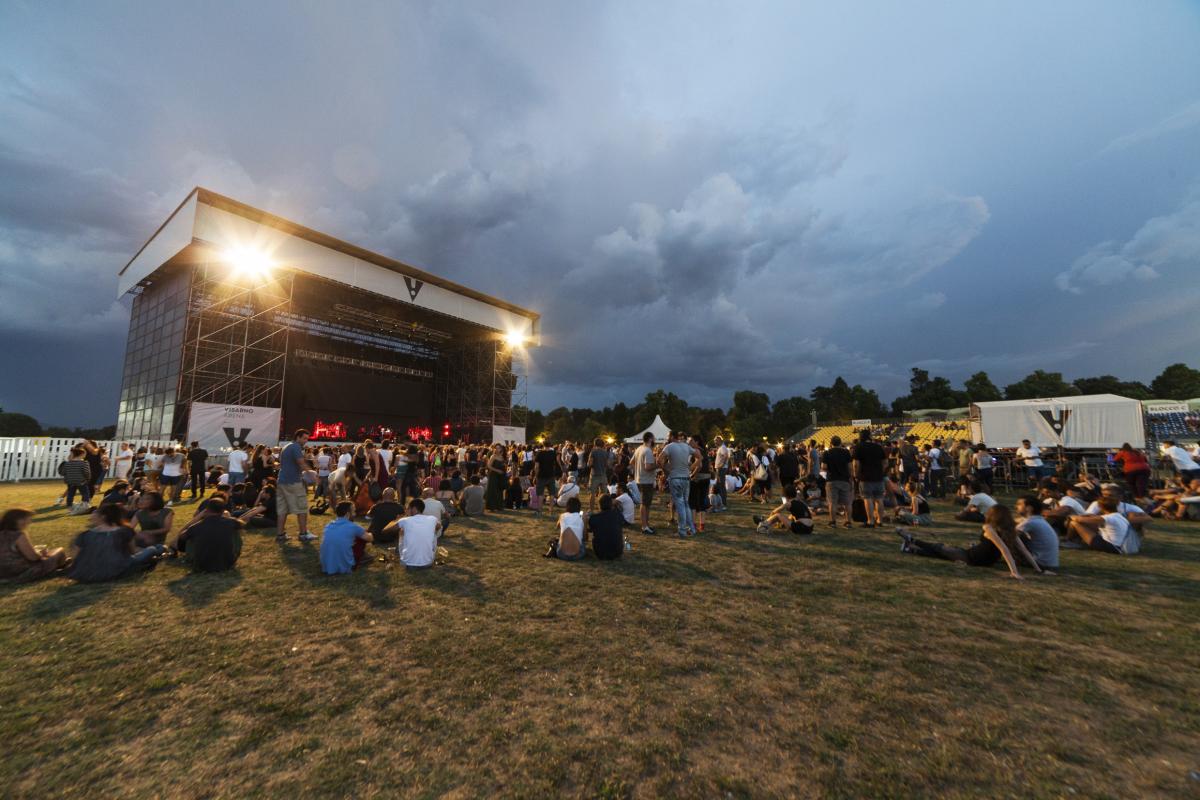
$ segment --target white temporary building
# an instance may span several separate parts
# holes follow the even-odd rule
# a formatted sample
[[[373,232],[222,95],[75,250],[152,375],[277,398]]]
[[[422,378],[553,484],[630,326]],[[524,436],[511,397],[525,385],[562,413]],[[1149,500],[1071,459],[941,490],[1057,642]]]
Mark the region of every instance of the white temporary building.
[[[633,436],[626,438],[625,442],[632,444],[640,444],[643,440],[644,434],[648,432],[654,434],[656,442],[662,442],[668,440],[670,436],[671,430],[661,418],[661,416],[657,415],[649,427]]]
[[[970,423],[973,442],[985,442],[989,447],[1004,448],[1018,447],[1024,438],[1041,447],[1058,447],[1085,449],[1106,449],[1119,447],[1126,442],[1137,448],[1145,447],[1145,433],[1141,401],[1110,394],[973,403],[970,407]]]

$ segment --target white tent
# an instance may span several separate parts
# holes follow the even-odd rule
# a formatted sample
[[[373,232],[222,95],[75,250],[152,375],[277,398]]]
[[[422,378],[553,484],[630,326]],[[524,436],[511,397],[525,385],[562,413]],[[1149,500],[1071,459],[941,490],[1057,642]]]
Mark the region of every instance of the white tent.
[[[648,432],[655,436],[656,441],[661,442],[665,441],[669,438],[671,430],[661,418],[662,417],[657,415],[649,427],[633,436],[626,438],[625,442],[632,444],[640,444],[643,440],[644,434]]]
[[[1117,448],[1126,442],[1137,448],[1145,447],[1143,411],[1140,401],[1111,394],[973,403],[971,407],[971,430],[973,441],[986,443],[989,447],[1006,448],[1018,447],[1024,438],[1041,447],[1057,447],[1095,449]]]

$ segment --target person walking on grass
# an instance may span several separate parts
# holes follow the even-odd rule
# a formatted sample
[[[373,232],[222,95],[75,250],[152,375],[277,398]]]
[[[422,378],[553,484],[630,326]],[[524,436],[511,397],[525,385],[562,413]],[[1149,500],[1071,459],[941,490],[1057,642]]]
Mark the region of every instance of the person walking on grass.
[[[308,506],[307,489],[302,480],[302,475],[307,467],[304,448],[309,438],[309,431],[299,428],[294,434],[292,442],[281,451],[278,477],[276,483],[276,505],[277,527],[276,542],[287,542],[286,525],[288,516],[294,514],[297,518],[299,529],[299,541],[306,544],[319,538],[308,531]]]

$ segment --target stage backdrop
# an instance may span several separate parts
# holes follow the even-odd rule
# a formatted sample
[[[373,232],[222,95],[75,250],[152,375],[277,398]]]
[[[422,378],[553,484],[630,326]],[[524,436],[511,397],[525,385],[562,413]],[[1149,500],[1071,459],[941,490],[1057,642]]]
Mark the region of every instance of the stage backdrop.
[[[280,440],[281,409],[275,408],[215,404],[196,402],[191,405],[187,442],[198,441],[201,447],[214,453],[227,451],[235,445],[256,444],[276,445]]]
[[[493,425],[493,432],[492,441],[495,443],[503,443],[526,444],[526,429],[522,427],[505,426]]]

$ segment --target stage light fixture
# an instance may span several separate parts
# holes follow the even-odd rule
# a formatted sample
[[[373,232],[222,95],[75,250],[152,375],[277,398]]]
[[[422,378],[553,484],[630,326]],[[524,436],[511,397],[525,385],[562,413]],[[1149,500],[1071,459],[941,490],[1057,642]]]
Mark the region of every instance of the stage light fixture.
[[[273,263],[271,257],[266,253],[253,247],[241,246],[235,246],[225,250],[222,254],[223,259],[235,270],[239,273],[252,278],[264,278],[269,276]]]
[[[518,331],[508,331],[503,337],[507,346],[514,349],[521,347],[526,343],[527,337],[522,333]]]

